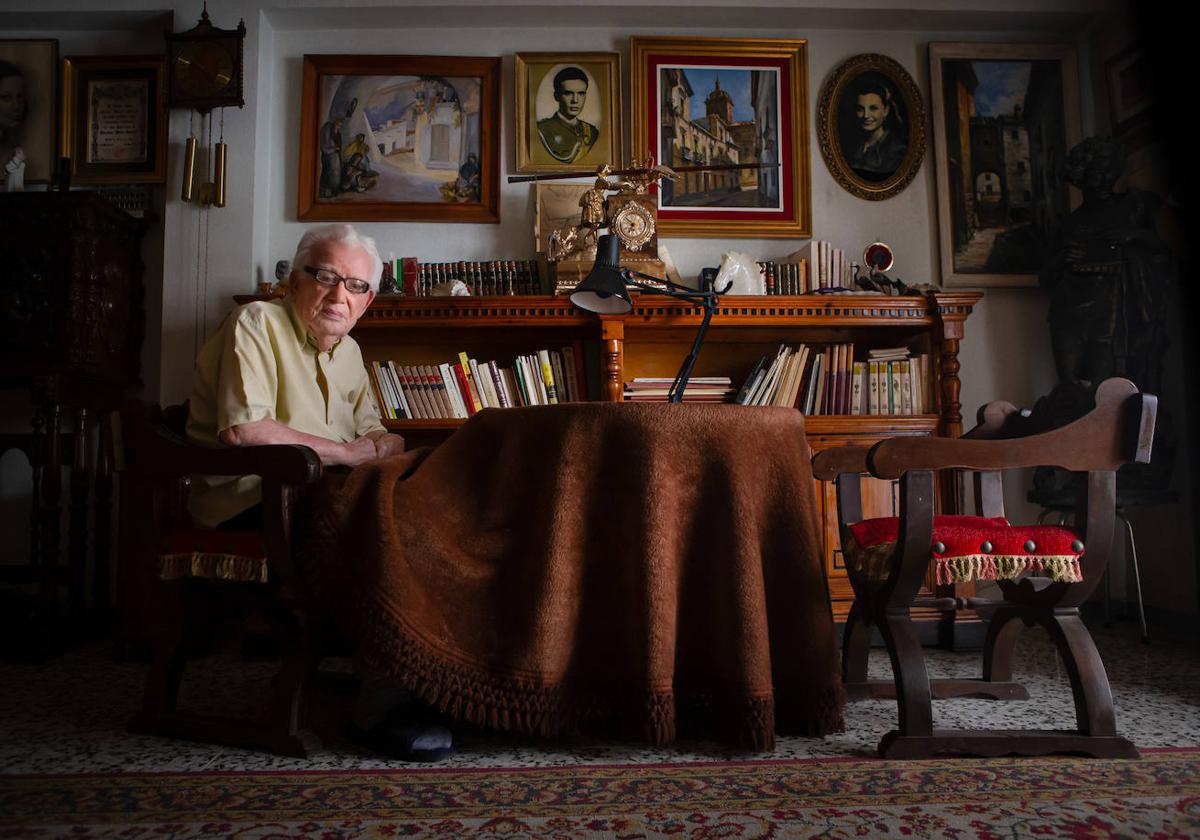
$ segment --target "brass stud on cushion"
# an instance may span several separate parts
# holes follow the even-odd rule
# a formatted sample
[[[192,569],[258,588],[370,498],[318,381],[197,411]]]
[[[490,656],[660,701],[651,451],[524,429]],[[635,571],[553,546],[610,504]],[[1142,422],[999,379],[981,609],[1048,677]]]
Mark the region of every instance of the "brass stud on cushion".
[[[932,547],[933,552],[938,554],[942,554],[946,551],[946,547],[944,543],[939,541],[934,543]]]
[[[1032,540],[1027,540],[1024,544],[1024,549],[1026,552],[1033,553],[1036,549],[1036,543]]]
[[[985,540],[980,547],[981,552],[985,554],[989,554],[993,551],[993,546],[991,542]]]
[[[1084,544],[1080,540],[1076,539],[1071,544],[1071,550],[1077,553],[1082,552],[1084,548]]]

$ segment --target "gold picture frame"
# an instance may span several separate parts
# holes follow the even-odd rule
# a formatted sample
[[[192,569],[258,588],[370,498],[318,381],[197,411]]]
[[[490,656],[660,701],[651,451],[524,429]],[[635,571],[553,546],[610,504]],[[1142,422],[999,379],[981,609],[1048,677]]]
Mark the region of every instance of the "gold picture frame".
[[[671,167],[751,162],[765,165],[760,169],[685,173],[675,182],[664,180],[658,190],[658,228],[663,237],[803,238],[812,236],[811,189],[807,92],[807,41],[803,39],[759,39],[634,36],[630,38],[631,88],[631,157],[639,160],[651,154],[656,162]],[[710,111],[708,100],[714,97],[722,104]],[[709,121],[720,120],[715,134]]]
[[[493,57],[414,55],[343,55],[305,54],[302,60],[300,135],[298,143],[297,218],[302,221],[395,221],[500,223],[499,148],[501,58]]]
[[[165,101],[165,59],[161,56],[73,56],[62,60],[62,98],[60,114],[60,155],[71,160],[72,182],[80,184],[164,183],[166,178],[167,124]]]
[[[919,88],[909,73],[896,60],[884,55],[871,53],[856,55],[842,62],[830,75],[821,92],[817,112],[818,144],[829,171],[841,186],[853,195],[866,200],[885,200],[902,192],[913,179],[923,163],[926,149],[926,111]]]
[[[0,84],[5,85],[10,103],[24,101],[24,107],[17,106],[15,120],[12,114],[0,121],[0,191],[6,188],[8,178],[5,167],[14,157],[18,148],[22,150],[25,163],[23,178],[24,184],[47,183],[51,181],[56,170],[57,135],[55,129],[58,99],[58,41],[54,39],[0,39]],[[21,96],[13,98],[12,94],[19,90]]]
[[[605,163],[618,167],[624,161],[620,54],[615,52],[539,53],[516,53],[514,91],[515,99],[516,171],[523,173],[555,172],[594,168]]]

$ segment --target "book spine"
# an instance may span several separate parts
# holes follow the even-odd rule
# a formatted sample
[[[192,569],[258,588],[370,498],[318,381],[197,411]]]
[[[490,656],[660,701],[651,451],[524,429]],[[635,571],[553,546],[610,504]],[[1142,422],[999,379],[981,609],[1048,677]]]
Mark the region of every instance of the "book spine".
[[[552,370],[560,403],[572,402],[572,398],[570,384],[566,372],[566,359],[561,350],[553,350],[549,353],[552,365]]]
[[[468,359],[469,371],[470,375],[469,380],[474,389],[482,408],[494,407],[489,397],[486,386],[487,384],[481,374],[477,360],[473,359]]]
[[[459,389],[468,418],[479,410],[473,398],[466,370],[461,363],[455,363],[450,367],[453,373]]]
[[[498,400],[499,407],[504,408],[514,407],[506,391],[499,367],[495,361],[489,361],[486,365],[488,373],[491,379],[493,388]]]
[[[368,364],[367,370],[373,398],[380,415],[387,419],[396,419],[395,413],[386,384],[380,379],[381,367],[377,361],[373,361]]]
[[[472,377],[472,372],[471,361],[465,352],[459,352],[459,364],[466,379],[467,391],[470,397],[470,401],[472,405],[472,414],[482,409],[483,405],[481,402]]]
[[[899,414],[902,405],[901,390],[899,375],[899,363],[895,361],[891,361],[887,363],[889,396],[888,401],[888,414]]]
[[[451,408],[451,417],[458,419],[465,419],[467,415],[464,408],[456,381],[449,364],[441,362],[436,368],[437,372],[443,383],[446,395]]]
[[[554,380],[552,366],[550,361],[549,352],[546,350],[538,350],[537,357],[545,389],[548,404],[558,404],[556,384]]]
[[[902,413],[906,415],[914,414],[911,372],[912,367],[909,361],[899,361],[900,368],[901,398]]]
[[[435,365],[426,365],[425,368],[441,409],[441,416],[445,418],[453,418],[457,415],[448,392],[446,383],[441,374],[439,366]]]
[[[850,413],[854,415],[858,415],[863,413],[862,408],[863,386],[863,364],[860,362],[854,362],[852,372],[852,385]]]

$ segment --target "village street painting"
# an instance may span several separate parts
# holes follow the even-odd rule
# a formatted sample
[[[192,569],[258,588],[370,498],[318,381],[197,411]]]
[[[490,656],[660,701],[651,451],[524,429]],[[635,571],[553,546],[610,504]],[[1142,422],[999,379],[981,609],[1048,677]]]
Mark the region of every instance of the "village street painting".
[[[761,169],[751,169],[682,173],[678,180],[662,184],[660,206],[678,208],[712,208],[754,210],[781,208],[779,164],[779,72],[776,68],[754,69],[715,66],[659,65],[660,142],[658,160],[671,167],[756,163],[769,164]]]
[[[1058,60],[944,60],[942,66],[949,195],[953,242],[953,272],[968,274],[1036,274],[1056,240],[1059,221],[1070,209],[1068,192],[1060,171],[1066,152],[1062,74]]]
[[[473,202],[480,200],[480,112],[481,82],[480,78],[402,75],[326,75],[321,77],[316,163],[317,197],[320,202]]]

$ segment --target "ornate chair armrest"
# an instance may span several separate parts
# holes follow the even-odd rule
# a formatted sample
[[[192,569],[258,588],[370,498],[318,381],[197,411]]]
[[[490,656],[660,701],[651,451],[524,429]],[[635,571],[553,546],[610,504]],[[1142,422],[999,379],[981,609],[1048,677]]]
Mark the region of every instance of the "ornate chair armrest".
[[[814,477],[823,480],[834,480],[838,475],[850,473],[863,473],[868,472],[867,457],[870,447],[853,445],[845,445],[824,450],[816,454],[812,460],[812,468]]]
[[[1000,470],[1051,465],[1077,472],[1114,471],[1128,461],[1148,458],[1150,450],[1157,397],[1138,393],[1132,381],[1111,378],[1100,385],[1096,393],[1096,407],[1085,416],[1065,426],[1046,432],[1021,438],[998,440],[932,438],[925,437],[893,438],[877,443],[868,453],[867,462],[871,474],[879,478],[895,479],[910,470],[940,470],[945,469]]]

